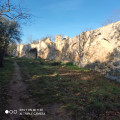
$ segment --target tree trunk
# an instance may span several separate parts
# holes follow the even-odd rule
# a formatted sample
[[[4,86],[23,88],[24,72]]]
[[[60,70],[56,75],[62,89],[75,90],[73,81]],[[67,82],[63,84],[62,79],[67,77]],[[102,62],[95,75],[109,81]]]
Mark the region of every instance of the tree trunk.
[[[4,54],[4,50],[0,49],[0,67],[3,67],[3,62]]]
[[[3,67],[4,58],[6,51],[7,45],[8,47],[7,41],[2,49],[1,47],[0,50],[0,67]]]

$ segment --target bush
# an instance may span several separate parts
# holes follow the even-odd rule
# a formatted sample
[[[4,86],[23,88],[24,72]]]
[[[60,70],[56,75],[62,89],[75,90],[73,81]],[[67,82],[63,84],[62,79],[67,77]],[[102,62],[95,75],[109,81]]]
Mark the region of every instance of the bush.
[[[69,62],[67,63],[66,64],[66,65],[71,66],[74,64],[70,62]]]
[[[62,64],[59,62],[54,62],[50,64],[53,66],[58,66]]]

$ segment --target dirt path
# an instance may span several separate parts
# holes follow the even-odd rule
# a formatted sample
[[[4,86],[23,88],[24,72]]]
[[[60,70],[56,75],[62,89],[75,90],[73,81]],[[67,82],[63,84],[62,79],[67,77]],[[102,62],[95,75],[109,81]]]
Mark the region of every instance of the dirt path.
[[[9,93],[8,93],[10,97],[9,102],[9,112],[6,118],[6,120],[17,120],[21,117],[20,116],[18,113],[19,109],[24,108],[24,105],[22,101],[20,99],[22,95],[23,97],[23,95],[26,90],[27,86],[22,80],[22,78],[19,66],[18,65],[15,61],[14,63],[14,70],[15,70],[9,85]],[[13,112],[11,111],[10,110],[17,110],[17,114],[16,114],[16,111],[14,111],[15,113],[11,113]]]
[[[38,104],[32,99],[34,98],[29,98],[29,95],[27,91],[27,85],[24,81],[23,82],[24,78],[23,79],[20,71],[20,68],[16,62],[15,60],[14,64],[14,68],[15,70],[9,85],[9,93],[8,93],[10,97],[9,104],[8,109],[9,107],[8,111],[6,112],[6,115],[5,120],[74,120],[71,117],[70,119],[66,113],[65,109],[62,108],[63,105],[61,104],[57,104],[51,105],[51,104],[43,106],[39,106],[41,107],[37,109],[43,109],[43,113],[45,113],[45,115],[32,115],[34,116],[28,115],[27,117],[23,116],[23,115],[24,114],[20,115],[20,109],[36,109],[36,107],[34,107]],[[25,96],[28,96],[27,101],[23,101],[21,98]],[[13,109],[15,113],[12,113]],[[17,110],[17,115],[16,113]],[[9,111],[9,113],[7,113],[8,112]],[[23,118],[25,117],[25,119]]]

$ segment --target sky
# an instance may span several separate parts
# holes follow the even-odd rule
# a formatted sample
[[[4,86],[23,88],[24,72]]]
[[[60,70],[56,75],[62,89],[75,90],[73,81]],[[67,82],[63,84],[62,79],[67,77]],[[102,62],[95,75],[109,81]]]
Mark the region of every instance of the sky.
[[[35,39],[42,39],[43,37],[50,36],[54,37],[55,35],[60,34],[64,36],[69,36],[70,38],[80,34],[82,32],[88,30],[92,30],[98,28],[102,26],[101,24],[105,22],[107,18],[109,18],[114,15],[114,14],[120,7],[120,0],[22,0],[24,1],[20,4],[23,4],[24,7],[28,8],[30,12],[33,16],[31,20],[26,25],[24,24],[21,26],[23,35],[22,38],[22,43],[26,43],[30,40],[29,39],[37,40]]]

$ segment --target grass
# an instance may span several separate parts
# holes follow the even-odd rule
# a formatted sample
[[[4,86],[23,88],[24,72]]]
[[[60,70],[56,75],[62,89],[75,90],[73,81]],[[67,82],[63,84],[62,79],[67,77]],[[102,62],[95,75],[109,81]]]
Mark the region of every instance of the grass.
[[[74,63],[69,62],[67,63],[61,63],[61,65],[67,67],[69,69],[78,70],[85,71],[89,71],[89,69],[84,68],[80,68],[73,64]]]
[[[21,72],[22,70],[26,82],[29,86],[28,90],[31,97],[35,99],[39,105],[37,106],[42,105],[58,103],[63,103],[63,107],[67,109],[69,115],[73,115],[76,120],[94,120],[92,119],[99,120],[103,120],[107,119],[112,120],[119,120],[120,118],[120,84],[113,81],[108,80],[98,73],[95,73],[88,70],[87,69],[79,68],[71,63],[60,63],[52,61],[48,61],[37,59],[38,60],[24,59],[20,58],[22,59],[16,59],[21,68]],[[28,75],[29,73],[30,77],[28,79]]]
[[[5,109],[7,109],[8,100],[7,95],[8,91],[7,93],[8,89],[8,84],[11,78],[11,76],[13,72],[13,60],[12,62],[11,58],[7,57],[6,59],[5,57],[4,63],[4,67],[1,67],[0,70],[0,108],[1,106],[0,111],[0,119],[4,119],[2,118],[4,115]]]

